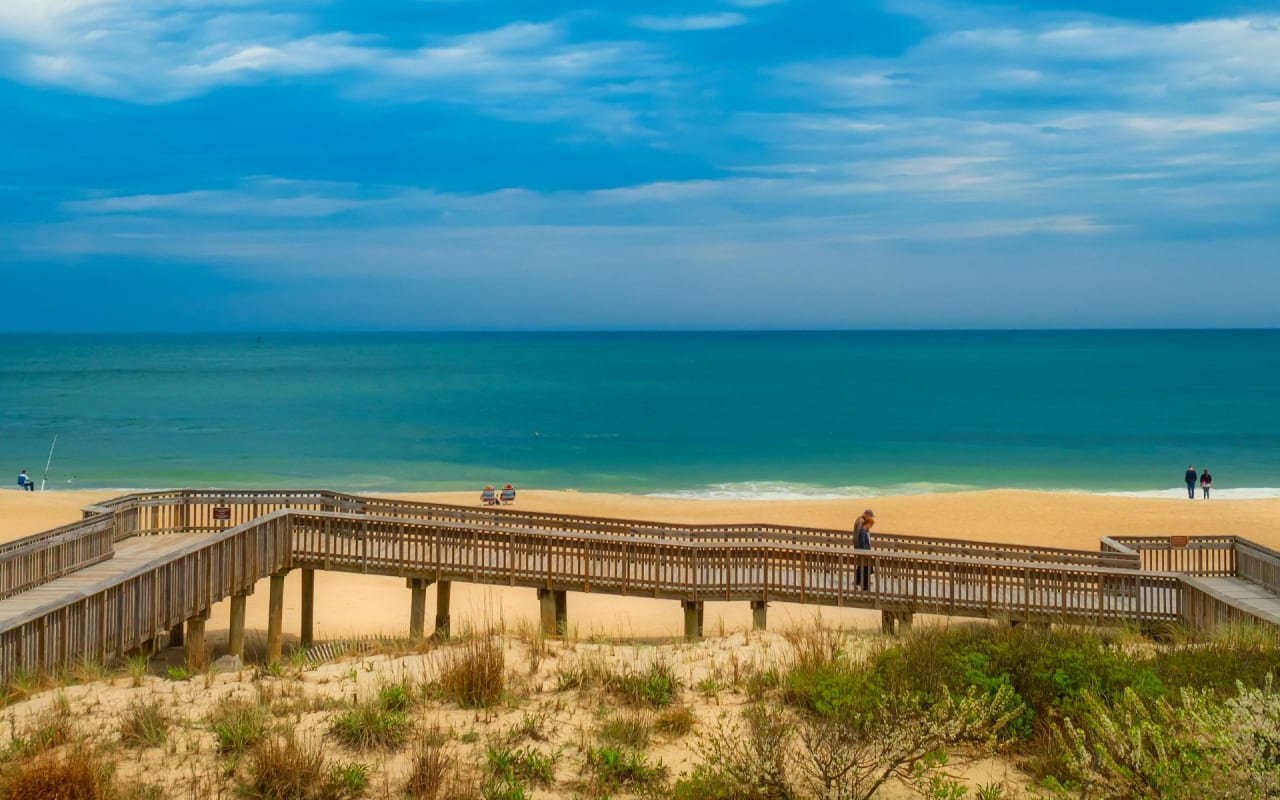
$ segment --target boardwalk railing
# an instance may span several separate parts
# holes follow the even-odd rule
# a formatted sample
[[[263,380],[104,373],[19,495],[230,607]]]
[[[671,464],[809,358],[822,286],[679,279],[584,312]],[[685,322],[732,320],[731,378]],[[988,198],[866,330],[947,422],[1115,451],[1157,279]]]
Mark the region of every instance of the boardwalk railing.
[[[0,545],[0,600],[71,573],[111,557],[115,522],[111,515],[102,515],[92,519],[70,524],[33,536]]]
[[[826,547],[853,548],[851,531],[762,524],[697,525],[533,512],[507,508],[487,509],[445,504],[362,497],[324,491],[232,492],[221,490],[178,490],[128,496],[143,509],[140,532],[161,533],[221,530],[280,509],[331,511],[412,520],[475,524],[534,530],[574,531],[608,537],[625,536],[705,542],[709,545],[762,542],[819,545]],[[874,550],[952,555],[973,558],[1027,561],[1136,569],[1140,561],[1134,553],[1080,550],[878,533],[873,538]],[[215,520],[213,509],[224,509],[227,519]],[[111,503],[123,503],[124,497]]]
[[[1173,572],[1201,577],[1230,576],[1237,574],[1237,536],[1113,537],[1103,537],[1102,546],[1104,551],[1135,553],[1140,557],[1140,569]]]
[[[804,544],[731,542],[709,546],[702,542],[634,536],[602,538],[578,532],[554,532],[461,523],[444,523],[340,514],[293,513],[295,567],[687,600],[767,600],[885,608],[914,612],[1077,622],[1176,620],[1179,616],[1176,576],[1117,569],[1011,561],[974,561],[960,557],[828,548]],[[874,574],[869,591],[858,589],[856,571],[869,567]]]

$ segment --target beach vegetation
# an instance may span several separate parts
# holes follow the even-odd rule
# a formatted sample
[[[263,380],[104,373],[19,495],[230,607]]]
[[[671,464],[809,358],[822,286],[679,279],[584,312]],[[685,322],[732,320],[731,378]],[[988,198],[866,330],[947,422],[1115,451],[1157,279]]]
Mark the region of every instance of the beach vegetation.
[[[65,694],[59,691],[50,704],[29,720],[20,732],[16,729],[16,724],[11,721],[12,731],[9,746],[10,755],[16,759],[28,758],[62,746],[72,742],[76,734],[74,719],[69,702]]]
[[[505,654],[502,638],[496,635],[485,633],[466,637],[460,644],[443,649],[438,683],[444,695],[465,708],[491,709],[502,701],[507,691],[505,671]]]
[[[512,748],[501,745],[491,745],[486,751],[486,761],[489,773],[495,779],[512,784],[530,784],[544,786],[549,786],[555,782],[555,766],[562,751],[556,750],[546,754],[532,747]]]
[[[641,751],[649,745],[654,725],[649,714],[643,711],[626,711],[605,718],[599,726],[599,737],[607,744],[624,746]]]
[[[691,732],[697,720],[695,714],[687,705],[677,704],[658,711],[653,718],[653,726],[656,731],[673,738],[678,738],[686,735]]]
[[[114,779],[114,769],[109,754],[80,742],[64,748],[44,750],[26,757],[8,761],[0,770],[0,796],[8,800],[65,800],[69,798],[84,798],[88,800],[114,800],[120,795]]]
[[[344,745],[360,750],[396,750],[408,739],[412,729],[412,723],[405,711],[408,702],[400,706],[403,696],[397,693],[385,693],[380,691],[376,696],[365,701],[351,704],[345,711],[335,717],[330,724],[329,733]]]
[[[552,710],[545,707],[525,711],[519,720],[508,730],[507,737],[508,742],[517,743],[524,740],[540,741],[538,742],[548,741],[551,736]]]
[[[638,791],[665,781],[669,771],[661,761],[652,763],[644,753],[625,748],[605,745],[598,748],[588,748],[585,757],[585,771],[589,776],[591,789],[598,794],[620,788],[630,791]]]
[[[955,784],[956,779],[949,771],[949,749],[958,746],[985,752],[997,745],[1012,719],[1005,687],[992,697],[976,689],[957,696],[944,689],[936,701],[917,694],[880,694],[874,703],[859,702],[819,707],[759,703],[749,706],[736,721],[728,716],[699,740],[700,760],[690,776],[675,785],[676,797],[809,798],[868,799],[891,779],[930,793]]]
[[[1060,784],[1098,798],[1156,797],[1169,798],[1232,797],[1280,797],[1280,695],[1269,675],[1261,688],[1238,684],[1236,695],[1223,701],[1213,689],[1182,689],[1175,701],[1167,698],[1146,699],[1128,689],[1112,704],[1090,694],[1083,697],[1084,709],[1078,720],[1066,719],[1054,731],[1067,765]]]
[[[128,656],[125,660],[125,670],[130,680],[130,685],[136,688],[142,686],[143,680],[149,673],[150,659],[149,655],[141,653],[136,653]]]
[[[269,731],[269,721],[268,710],[263,704],[235,697],[227,697],[217,703],[209,712],[208,721],[217,741],[217,751],[221,754],[237,757],[245,753],[247,749],[264,739]]]
[[[3,706],[29,699],[44,689],[49,687],[51,683],[45,675],[25,669],[18,669],[3,686]]]
[[[610,688],[624,701],[634,706],[645,706],[660,708],[672,705],[682,685],[670,663],[662,659],[657,659],[641,670],[624,670],[615,675]]]
[[[122,744],[132,748],[159,747],[165,744],[172,721],[165,705],[158,699],[135,698],[124,710],[120,719],[119,733]]]
[[[339,800],[361,796],[367,783],[354,779],[352,766],[332,766],[327,763],[321,747],[313,741],[302,741],[290,730],[284,736],[264,739],[250,749],[243,760],[238,779],[238,792],[242,797],[266,800]]]

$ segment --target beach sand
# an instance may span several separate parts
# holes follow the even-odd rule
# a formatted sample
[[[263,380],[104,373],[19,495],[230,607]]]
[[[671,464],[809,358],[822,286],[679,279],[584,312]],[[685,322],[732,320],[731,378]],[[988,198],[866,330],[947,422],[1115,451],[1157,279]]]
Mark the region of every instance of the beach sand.
[[[874,508],[878,521],[876,533],[895,533],[1096,550],[1101,535],[1240,535],[1272,548],[1280,547],[1280,498],[1191,500],[1184,498],[1127,497],[1009,490],[826,500],[699,500],[561,491],[521,490],[517,509],[685,523],[733,523],[756,522],[851,530],[853,519],[866,507]],[[408,623],[409,591],[401,579],[317,572],[315,628],[317,640],[373,634],[405,635]],[[645,638],[678,637],[684,629],[678,602],[597,594],[569,593],[568,610],[570,628],[580,637]],[[121,491],[70,491],[26,493],[0,491],[0,542],[78,520],[82,506],[125,493]],[[451,622],[455,630],[504,622],[511,629],[534,623],[539,609],[533,589],[453,584]],[[871,629],[880,625],[879,613],[864,610],[809,607],[778,603],[770,606],[770,628],[801,624],[819,615],[830,624]],[[747,603],[708,602],[704,629],[707,635],[744,630],[751,624]],[[286,582],[285,634],[287,646],[300,630],[300,573],[295,571]],[[248,641],[265,637],[268,592],[265,579],[248,602]],[[402,494],[395,497],[478,506],[477,492]],[[228,622],[229,603],[214,607],[208,628],[215,656]],[[434,618],[435,592],[428,591],[428,619]]]

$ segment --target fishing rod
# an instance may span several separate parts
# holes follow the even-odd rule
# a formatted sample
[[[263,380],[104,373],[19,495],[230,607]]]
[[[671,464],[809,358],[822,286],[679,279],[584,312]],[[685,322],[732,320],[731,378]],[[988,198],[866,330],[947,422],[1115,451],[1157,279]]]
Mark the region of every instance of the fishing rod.
[[[41,488],[41,492],[44,491],[48,473],[51,463],[53,453],[56,446],[57,434],[54,435],[45,469],[42,477]]]

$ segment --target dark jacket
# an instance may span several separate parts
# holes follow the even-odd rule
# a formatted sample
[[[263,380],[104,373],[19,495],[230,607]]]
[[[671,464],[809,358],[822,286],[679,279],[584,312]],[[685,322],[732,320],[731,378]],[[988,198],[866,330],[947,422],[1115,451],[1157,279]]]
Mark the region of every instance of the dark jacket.
[[[1185,474],[1185,482],[1190,485],[1195,484],[1197,479],[1197,474],[1194,469],[1189,469]]]
[[[863,523],[861,516],[855,526],[855,548],[870,550],[871,546],[870,531]]]

